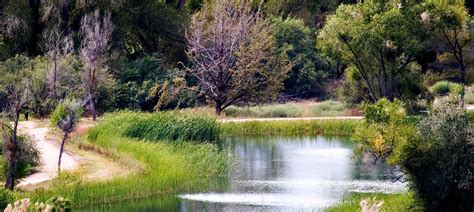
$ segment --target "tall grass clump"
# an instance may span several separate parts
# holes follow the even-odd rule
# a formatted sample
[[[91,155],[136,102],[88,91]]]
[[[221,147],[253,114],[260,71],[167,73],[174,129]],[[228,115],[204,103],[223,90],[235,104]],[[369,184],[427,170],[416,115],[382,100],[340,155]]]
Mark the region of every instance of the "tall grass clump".
[[[468,92],[470,93],[466,93],[465,98],[464,96],[465,100],[464,98],[466,104],[474,104],[474,92]]]
[[[412,204],[414,199],[412,194],[408,193],[396,194],[370,193],[349,193],[343,197],[342,201],[332,206],[325,209],[325,211],[330,212],[346,212],[361,211],[360,201],[366,199],[372,199],[375,197],[375,201],[385,201],[381,208],[381,211],[423,211],[419,208],[417,208]]]
[[[442,96],[451,93],[456,94],[460,94],[462,91],[463,87],[461,84],[447,81],[438,81],[440,82],[436,82],[433,86],[430,87],[430,91],[434,94]]]
[[[206,116],[195,116],[187,113],[173,112],[163,112],[148,114],[142,114],[130,112],[125,112],[124,114],[120,114],[135,121],[130,122],[128,128],[123,130],[125,136],[149,140],[190,141],[202,142],[205,141],[216,141],[219,135],[219,131],[217,121],[213,118]],[[139,116],[137,117],[130,117],[132,116]]]
[[[187,129],[189,134],[181,137],[169,132],[165,133],[152,133],[157,129],[144,128],[144,133],[137,132],[138,127],[146,127],[143,123],[152,124],[161,128],[170,125],[161,125],[149,120],[162,120],[168,117],[176,116],[178,120],[189,118],[194,124],[198,124],[201,119],[180,114],[166,113],[157,115],[134,112],[118,112],[104,115],[100,123],[91,129],[87,141],[83,141],[83,145],[99,149],[103,152],[108,152],[120,158],[116,161],[135,161],[140,167],[139,171],[124,177],[120,177],[101,182],[84,180],[80,174],[74,173],[70,174],[64,173],[55,181],[50,189],[44,190],[37,190],[27,195],[34,201],[44,201],[53,196],[58,195],[70,199],[74,208],[94,204],[112,203],[123,200],[146,197],[154,195],[171,194],[196,191],[206,188],[214,177],[225,176],[227,168],[227,155],[219,150],[215,145],[207,143],[200,143],[172,140],[164,140],[160,138],[191,138],[195,140],[214,138],[217,129],[210,130],[208,126],[202,128],[172,128],[176,129]],[[211,120],[203,119],[205,123],[210,125]]]
[[[225,116],[232,117],[255,117],[259,118],[268,117],[301,117],[303,113],[303,108],[295,104],[289,103],[285,104],[277,104],[260,106],[240,107],[235,106],[231,106],[224,110]]]
[[[355,127],[361,122],[357,120],[282,120],[277,121],[260,121],[238,122],[226,122],[221,124],[221,128],[224,135],[324,135],[345,136],[349,136],[353,134]]]
[[[345,106],[342,102],[329,100],[330,101],[325,101],[314,105],[312,109],[313,115],[316,116],[320,117],[335,116],[342,116],[346,108]]]

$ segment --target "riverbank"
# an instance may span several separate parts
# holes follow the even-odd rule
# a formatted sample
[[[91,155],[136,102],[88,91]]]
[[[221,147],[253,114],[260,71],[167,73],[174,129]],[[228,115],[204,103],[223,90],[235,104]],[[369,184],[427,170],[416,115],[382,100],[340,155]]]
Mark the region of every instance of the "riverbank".
[[[220,124],[223,135],[302,135],[314,135],[337,136],[351,136],[360,120],[359,118],[356,119],[305,119],[289,120],[267,121],[261,121],[255,120],[247,121],[223,122]]]
[[[38,189],[34,191],[23,193],[19,196],[29,197],[34,201],[43,201],[57,195],[70,199],[74,207],[78,207],[95,204],[112,203],[122,200],[164,194],[173,194],[178,192],[198,190],[206,187],[209,179],[225,174],[227,164],[226,155],[218,151],[216,146],[204,143],[200,144],[168,139],[159,139],[165,131],[169,135],[185,135],[182,131],[178,132],[180,125],[173,128],[151,123],[158,120],[157,116],[164,116],[161,118],[173,118],[174,114],[147,114],[132,112],[117,112],[119,113],[106,114],[98,124],[90,130],[88,138],[84,137],[77,143],[80,147],[95,151],[129,166],[135,166],[142,171],[122,177],[117,177],[106,181],[92,182],[85,179],[84,174],[79,171],[75,172],[65,172],[53,181],[49,189]],[[202,119],[184,116],[179,116],[180,121],[196,125]],[[188,136],[197,136],[205,130],[213,127],[206,124],[207,128],[198,125]],[[133,135],[134,129],[141,129],[140,135]],[[144,125],[149,126],[144,129],[140,127]],[[191,140],[199,137],[187,137]],[[218,123],[214,121],[216,130]],[[147,138],[139,138],[142,134]]]
[[[372,193],[349,193],[343,197],[343,200],[339,203],[325,209],[326,212],[348,212],[359,211],[361,210],[360,203],[361,200],[368,199],[378,202],[383,201],[382,210],[380,211],[423,211],[414,205],[413,206],[414,199],[412,194],[408,193],[394,194]]]

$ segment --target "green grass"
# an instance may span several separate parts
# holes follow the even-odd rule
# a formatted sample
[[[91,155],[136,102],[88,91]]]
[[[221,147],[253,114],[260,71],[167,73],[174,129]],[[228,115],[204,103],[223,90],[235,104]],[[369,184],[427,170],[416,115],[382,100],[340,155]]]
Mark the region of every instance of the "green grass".
[[[391,211],[395,212],[402,211],[424,211],[414,205],[414,200],[412,194],[408,193],[398,194],[391,194],[369,193],[351,193],[343,197],[343,200],[339,203],[326,209],[325,211],[330,212],[345,212],[362,211],[359,204],[361,200],[366,199],[372,199],[375,197],[377,201],[385,201],[380,211]]]
[[[461,84],[447,81],[439,81],[430,87],[430,91],[435,94],[443,96],[443,95],[447,95],[449,93],[459,94],[461,93],[463,88]]]
[[[340,136],[349,136],[353,134],[355,128],[360,121],[358,120],[290,120],[286,121],[281,120],[277,121],[260,121],[238,122],[229,122],[221,123],[221,128],[224,135],[317,135]]]
[[[259,106],[239,107],[235,106],[231,106],[224,110],[224,115],[227,117],[245,117],[260,118],[283,117],[317,117],[340,116],[345,116],[354,115],[352,110],[346,107],[342,102],[336,101],[328,100],[330,101],[318,102],[292,102],[281,104],[272,104]]]
[[[468,104],[474,104],[474,92],[468,92],[470,93],[466,93],[464,99],[465,97],[465,103]]]
[[[163,133],[157,129],[166,126],[154,121],[162,121],[164,117],[179,119],[178,125],[188,120],[196,124],[198,119],[210,125],[210,119],[204,119],[172,113],[160,114],[148,114],[133,112],[118,112],[105,115],[100,123],[90,130],[89,139],[82,144],[119,157],[121,161],[136,160],[142,167],[140,172],[123,178],[117,178],[104,182],[96,182],[84,181],[80,173],[65,173],[55,180],[52,188],[45,190],[39,190],[24,194],[34,201],[44,201],[55,195],[59,195],[71,199],[73,206],[77,207],[101,203],[111,203],[126,199],[131,199],[163,194],[171,194],[202,189],[208,186],[209,181],[218,176],[225,176],[227,165],[227,157],[225,153],[218,151],[216,146],[211,144],[199,144],[173,140],[169,141],[161,141],[161,137],[167,137],[177,133],[188,134],[178,138],[189,138],[198,140],[215,136],[213,129],[210,137],[209,126],[202,128],[193,128],[188,131],[180,131],[187,128],[178,126],[172,129],[181,132],[174,132],[170,129],[164,130],[168,133]],[[136,128],[146,123],[152,125],[142,129],[143,133],[137,133]],[[135,137],[154,138],[159,139],[140,139]]]

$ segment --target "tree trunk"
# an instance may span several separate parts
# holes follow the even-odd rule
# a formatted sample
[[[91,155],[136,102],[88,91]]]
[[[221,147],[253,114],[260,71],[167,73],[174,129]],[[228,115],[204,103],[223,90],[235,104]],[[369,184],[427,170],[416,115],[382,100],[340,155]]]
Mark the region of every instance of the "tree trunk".
[[[5,186],[6,189],[13,190],[14,186],[15,180],[14,172],[16,159],[17,133],[19,117],[20,114],[17,110],[15,113],[13,130],[12,134],[12,138],[8,145],[7,146],[7,151],[8,167],[6,179]]]
[[[90,75],[88,82],[87,89],[89,97],[89,104],[92,115],[93,121],[96,121],[96,116],[97,116],[95,107],[94,96],[94,76],[92,72],[92,71],[89,73]]]
[[[221,104],[216,103],[215,110],[216,115],[219,116],[220,116],[222,111]]]
[[[39,53],[38,48],[38,36],[41,34],[42,28],[40,21],[41,17],[40,16],[40,11],[41,1],[39,0],[29,0],[29,4],[31,11],[31,23],[29,43],[29,47],[28,52],[29,50],[29,55],[33,56],[38,54]]]
[[[61,161],[62,156],[64,149],[65,142],[68,137],[68,134],[70,133],[65,133],[62,140],[59,154],[58,165],[58,174],[60,173]]]
[[[466,70],[466,66],[462,64],[461,65],[461,79],[460,79],[462,87],[460,102],[462,108],[464,108],[464,102],[465,90],[465,86]]]
[[[53,65],[52,88],[52,96],[54,101],[57,102],[58,98],[57,93],[57,59],[55,54],[53,61]]]

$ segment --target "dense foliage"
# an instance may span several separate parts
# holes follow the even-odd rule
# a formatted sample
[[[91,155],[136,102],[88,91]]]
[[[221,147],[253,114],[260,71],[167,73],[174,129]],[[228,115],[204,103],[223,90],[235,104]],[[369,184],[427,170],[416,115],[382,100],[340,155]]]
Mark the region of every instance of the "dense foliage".
[[[29,138],[24,136],[18,137],[16,160],[16,165],[14,170],[14,174],[17,179],[27,176],[34,172],[37,165],[39,165],[39,152],[34,147]],[[4,180],[6,176],[8,166],[8,162],[4,159],[7,157],[2,157],[0,160],[0,165],[1,169],[0,175],[0,179]],[[3,142],[0,143],[0,147],[3,153],[5,153],[6,149]]]
[[[422,120],[415,126],[414,122],[408,121],[402,105],[398,102],[391,102],[381,99],[375,105],[365,105],[365,123],[356,129],[353,139],[357,143],[360,154],[368,153],[378,160],[388,161],[390,164],[400,166],[405,173],[410,185],[423,206],[430,211],[444,211],[448,210],[469,211],[474,208],[470,200],[474,197],[474,192],[472,188],[473,176],[473,136],[472,132],[473,128],[465,111],[459,109],[457,105],[444,104],[434,108],[431,114]]]
[[[407,172],[410,182],[426,209],[430,211],[444,211],[448,210],[463,211],[470,211],[474,209],[474,205],[472,201],[474,198],[474,190],[473,186],[474,178],[473,174],[474,168],[474,146],[473,125],[470,123],[465,111],[460,110],[455,106],[448,105],[434,110],[432,115],[422,120],[417,126],[416,138],[408,145],[404,148],[403,155],[399,160]]]

